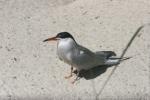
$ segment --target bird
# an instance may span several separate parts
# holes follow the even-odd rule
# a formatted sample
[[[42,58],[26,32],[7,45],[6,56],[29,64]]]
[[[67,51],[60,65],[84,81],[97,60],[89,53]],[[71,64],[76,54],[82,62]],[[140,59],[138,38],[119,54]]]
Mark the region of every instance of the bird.
[[[77,43],[73,36],[68,32],[60,32],[55,36],[44,40],[43,42],[50,41],[57,41],[57,54],[60,60],[70,65],[71,66],[71,70],[70,75],[65,77],[67,79],[68,79],[73,76],[73,72],[75,71],[77,72],[76,75],[77,77],[71,82],[74,83],[79,77],[80,71],[84,70],[88,70],[96,66],[107,65],[107,66],[116,65],[120,63],[120,61],[122,58],[117,57],[115,52],[111,51],[100,51],[94,52],[83,46]],[[74,69],[76,70],[73,70]]]

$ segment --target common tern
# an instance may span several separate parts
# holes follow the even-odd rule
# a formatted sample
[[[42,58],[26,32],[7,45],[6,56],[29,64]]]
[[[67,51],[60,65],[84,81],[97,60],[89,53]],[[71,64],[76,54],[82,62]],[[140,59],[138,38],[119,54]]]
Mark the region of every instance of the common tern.
[[[49,38],[44,40],[43,42],[50,41],[57,41],[57,52],[59,59],[70,65],[71,65],[71,71],[70,75],[65,78],[69,78],[72,77],[74,70],[73,72],[73,68],[75,68],[77,73],[76,72],[77,76],[76,79],[71,83],[74,83],[78,78],[79,74],[81,70],[88,70],[94,67],[104,65],[108,66],[115,65],[119,64],[121,58],[116,57],[116,56],[115,52],[111,51],[103,51],[93,52],[90,50],[80,45],[76,42],[74,38],[70,33],[66,32],[60,32],[54,37]]]

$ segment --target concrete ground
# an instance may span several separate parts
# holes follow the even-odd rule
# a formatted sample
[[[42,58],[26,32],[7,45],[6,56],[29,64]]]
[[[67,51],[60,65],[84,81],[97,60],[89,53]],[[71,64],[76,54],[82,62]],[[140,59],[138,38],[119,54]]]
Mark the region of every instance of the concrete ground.
[[[142,25],[150,22],[150,0],[0,0],[0,100],[78,100],[111,99],[122,99],[129,100],[127,99],[150,100],[150,35],[150,26],[145,26],[140,32],[125,55],[128,57],[134,57],[121,63],[117,68],[101,93],[98,93],[101,91],[104,84],[114,67],[115,66],[108,68],[96,77],[90,79],[82,78],[73,85],[70,83],[72,79],[68,80],[63,79],[65,75],[69,74],[70,66],[60,61],[56,54],[56,42],[46,43],[41,42],[48,37],[56,35],[58,32],[67,31],[71,33],[79,44],[83,45],[93,51],[110,50],[115,51],[119,57],[132,36],[138,28]]]

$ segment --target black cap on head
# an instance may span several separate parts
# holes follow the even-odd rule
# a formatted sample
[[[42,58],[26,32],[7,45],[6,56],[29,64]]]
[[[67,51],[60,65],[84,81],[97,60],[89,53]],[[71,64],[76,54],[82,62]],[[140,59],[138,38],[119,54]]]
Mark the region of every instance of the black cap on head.
[[[58,33],[56,37],[59,38],[72,38],[74,40],[73,36],[69,33],[67,32],[61,32],[59,33]]]

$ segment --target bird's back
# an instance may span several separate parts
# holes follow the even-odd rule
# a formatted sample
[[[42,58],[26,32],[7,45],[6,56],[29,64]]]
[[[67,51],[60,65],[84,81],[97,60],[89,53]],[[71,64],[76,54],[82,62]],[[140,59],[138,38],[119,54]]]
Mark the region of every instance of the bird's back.
[[[98,55],[86,48],[80,45],[78,45],[78,51],[79,51],[77,56],[75,58],[74,62],[76,66],[76,68],[79,70],[83,70],[81,69],[87,70],[96,66],[104,64],[105,60],[104,57]]]
[[[95,53],[86,48],[82,46],[77,44],[74,40],[70,39],[65,39],[63,40],[62,40],[58,43],[57,50],[58,55],[60,59],[69,64],[75,67],[76,67],[77,70],[87,70],[94,67],[99,65],[103,65],[105,62],[107,57],[111,56],[112,54],[113,56],[113,53],[101,51],[102,52],[95,52]]]

